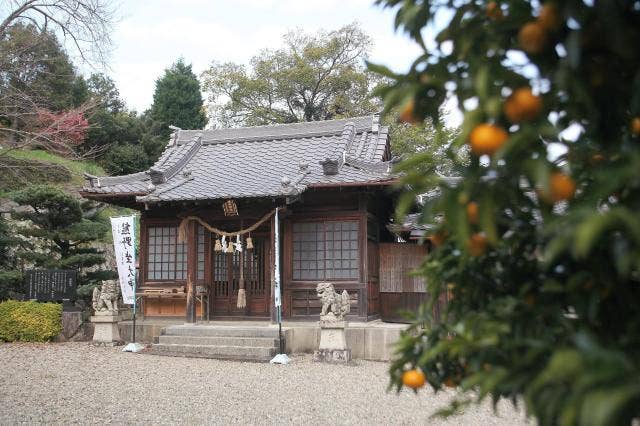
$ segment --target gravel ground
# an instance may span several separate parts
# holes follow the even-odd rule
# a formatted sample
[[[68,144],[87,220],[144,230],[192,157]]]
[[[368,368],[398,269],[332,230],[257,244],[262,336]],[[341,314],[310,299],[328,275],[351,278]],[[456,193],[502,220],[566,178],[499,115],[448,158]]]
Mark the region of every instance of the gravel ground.
[[[294,357],[292,363],[286,366],[201,359],[174,358],[140,354],[122,353],[119,348],[94,347],[86,343],[62,343],[58,344],[0,344],[0,424],[33,423],[204,424],[367,424],[515,425],[527,424],[522,413],[515,410],[509,402],[501,402],[497,415],[488,404],[468,408],[464,414],[444,420],[429,418],[433,412],[446,405],[454,392],[434,394],[428,389],[416,395],[411,392],[387,392],[387,363],[355,361],[354,365],[344,366],[313,363],[309,356]]]

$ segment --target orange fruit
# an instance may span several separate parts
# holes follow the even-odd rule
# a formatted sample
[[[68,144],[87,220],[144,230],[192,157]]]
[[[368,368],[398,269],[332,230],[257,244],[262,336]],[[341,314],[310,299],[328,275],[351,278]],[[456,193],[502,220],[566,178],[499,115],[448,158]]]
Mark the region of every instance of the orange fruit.
[[[405,103],[402,108],[399,115],[399,121],[405,123],[413,125],[417,124],[421,121],[415,114],[415,99],[411,99]]]
[[[415,390],[420,388],[425,385],[426,379],[424,373],[420,370],[416,369],[412,369],[404,372],[402,376],[403,385]]]
[[[487,240],[486,236],[482,233],[476,233],[471,236],[467,242],[467,247],[470,254],[475,257],[483,255],[486,251],[487,245]]]
[[[546,30],[551,31],[557,31],[561,26],[562,22],[557,8],[555,4],[547,3],[542,6],[537,20]]]
[[[507,132],[502,128],[498,126],[486,123],[484,123],[475,127],[472,131],[469,138],[472,151],[477,155],[491,155],[500,149],[509,137]]]
[[[536,21],[534,22],[530,22],[521,27],[518,36],[518,41],[522,49],[526,52],[532,54],[536,54],[542,52],[547,41],[547,33],[545,27],[540,22]]]
[[[515,90],[504,103],[503,108],[506,117],[513,123],[518,123],[522,121],[529,121],[538,117],[542,111],[543,105],[541,97],[533,94],[532,90],[528,87],[524,87]]]
[[[634,117],[631,121],[631,131],[634,135],[639,136],[640,134],[640,116],[636,116],[638,117]]]
[[[477,202],[472,201],[467,204],[466,209],[467,217],[470,223],[473,224],[478,224],[479,207]]]
[[[549,183],[550,187],[550,199],[554,202],[571,199],[575,194],[576,186],[575,181],[569,176],[560,172],[556,172],[551,175]]]
[[[439,247],[440,246],[445,242],[446,238],[446,234],[442,231],[438,231],[430,236],[429,238],[435,247]]]
[[[493,20],[499,20],[503,18],[504,16],[499,4],[493,1],[489,3],[488,2],[486,9],[486,13],[489,18]]]

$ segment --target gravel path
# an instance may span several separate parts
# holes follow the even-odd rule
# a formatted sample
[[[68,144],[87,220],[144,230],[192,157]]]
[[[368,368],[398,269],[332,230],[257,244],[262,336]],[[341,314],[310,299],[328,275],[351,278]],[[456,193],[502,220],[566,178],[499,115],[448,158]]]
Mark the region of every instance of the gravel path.
[[[446,405],[453,392],[434,395],[429,389],[416,396],[411,392],[385,392],[388,381],[386,363],[357,361],[351,367],[313,363],[308,356],[295,357],[289,366],[196,359],[162,357],[142,354],[121,353],[120,348],[94,347],[86,343],[63,343],[59,344],[0,344],[0,424],[32,423],[203,424],[377,424],[512,425],[526,424],[523,414],[518,412],[506,401],[499,404],[499,414],[495,414],[489,404],[469,408],[463,415],[443,420],[428,417],[436,410]]]

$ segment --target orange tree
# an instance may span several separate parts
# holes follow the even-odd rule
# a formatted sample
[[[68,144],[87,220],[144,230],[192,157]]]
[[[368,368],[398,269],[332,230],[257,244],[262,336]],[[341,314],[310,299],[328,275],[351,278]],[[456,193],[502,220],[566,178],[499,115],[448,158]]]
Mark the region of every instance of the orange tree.
[[[640,413],[640,2],[623,0],[564,1],[550,2],[459,0],[377,0],[380,5],[397,9],[395,24],[423,46],[422,34],[441,25],[434,49],[425,48],[407,74],[396,74],[378,64],[369,66],[393,81],[382,93],[386,108],[400,107],[407,122],[420,123],[426,116],[438,121],[439,107],[448,94],[456,99],[464,114],[463,129],[449,149],[450,158],[457,158],[462,147],[468,147],[468,161],[457,161],[457,180],[440,178],[429,166],[429,153],[419,153],[402,165],[410,198],[438,187],[440,197],[424,206],[422,219],[439,225],[435,235],[440,243],[425,261],[421,270],[433,299],[446,290],[452,298],[440,323],[430,321],[428,304],[417,315],[411,330],[398,343],[398,356],[391,368],[391,383],[401,389],[403,372],[421,369],[431,387],[455,386],[476,392],[462,394],[452,407],[487,397],[524,401],[528,413],[542,424],[627,424]],[[575,131],[569,141],[564,136],[569,127]]]

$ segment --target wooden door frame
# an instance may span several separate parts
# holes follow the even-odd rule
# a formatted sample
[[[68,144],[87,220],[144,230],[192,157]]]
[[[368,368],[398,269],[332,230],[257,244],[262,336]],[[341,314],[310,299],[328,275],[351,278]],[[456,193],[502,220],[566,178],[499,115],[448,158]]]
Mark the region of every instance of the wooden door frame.
[[[226,298],[216,298],[216,267],[215,256],[222,253],[211,250],[209,254],[211,285],[210,291],[211,303],[210,317],[225,317],[229,316],[248,317],[257,316],[266,318],[269,314],[269,308],[267,304],[270,302],[269,293],[270,282],[268,278],[270,275],[270,269],[269,261],[270,251],[268,247],[269,243],[269,237],[268,233],[253,233],[252,236],[255,245],[258,240],[262,246],[262,252],[259,258],[258,262],[262,262],[263,271],[259,274],[257,278],[263,280],[264,286],[264,294],[259,297],[255,297],[254,293],[249,290],[246,276],[247,272],[246,268],[250,265],[246,258],[247,250],[245,246],[244,267],[245,267],[245,285],[247,300],[247,306],[243,315],[236,309],[237,295],[234,291],[234,281],[236,278],[234,272],[234,258],[235,252],[223,253],[227,256],[226,265],[226,273],[228,290]],[[258,299],[264,299],[265,308],[261,315],[251,314],[251,302]],[[216,313],[215,309],[216,299],[221,300],[226,299],[226,312],[220,313]]]

